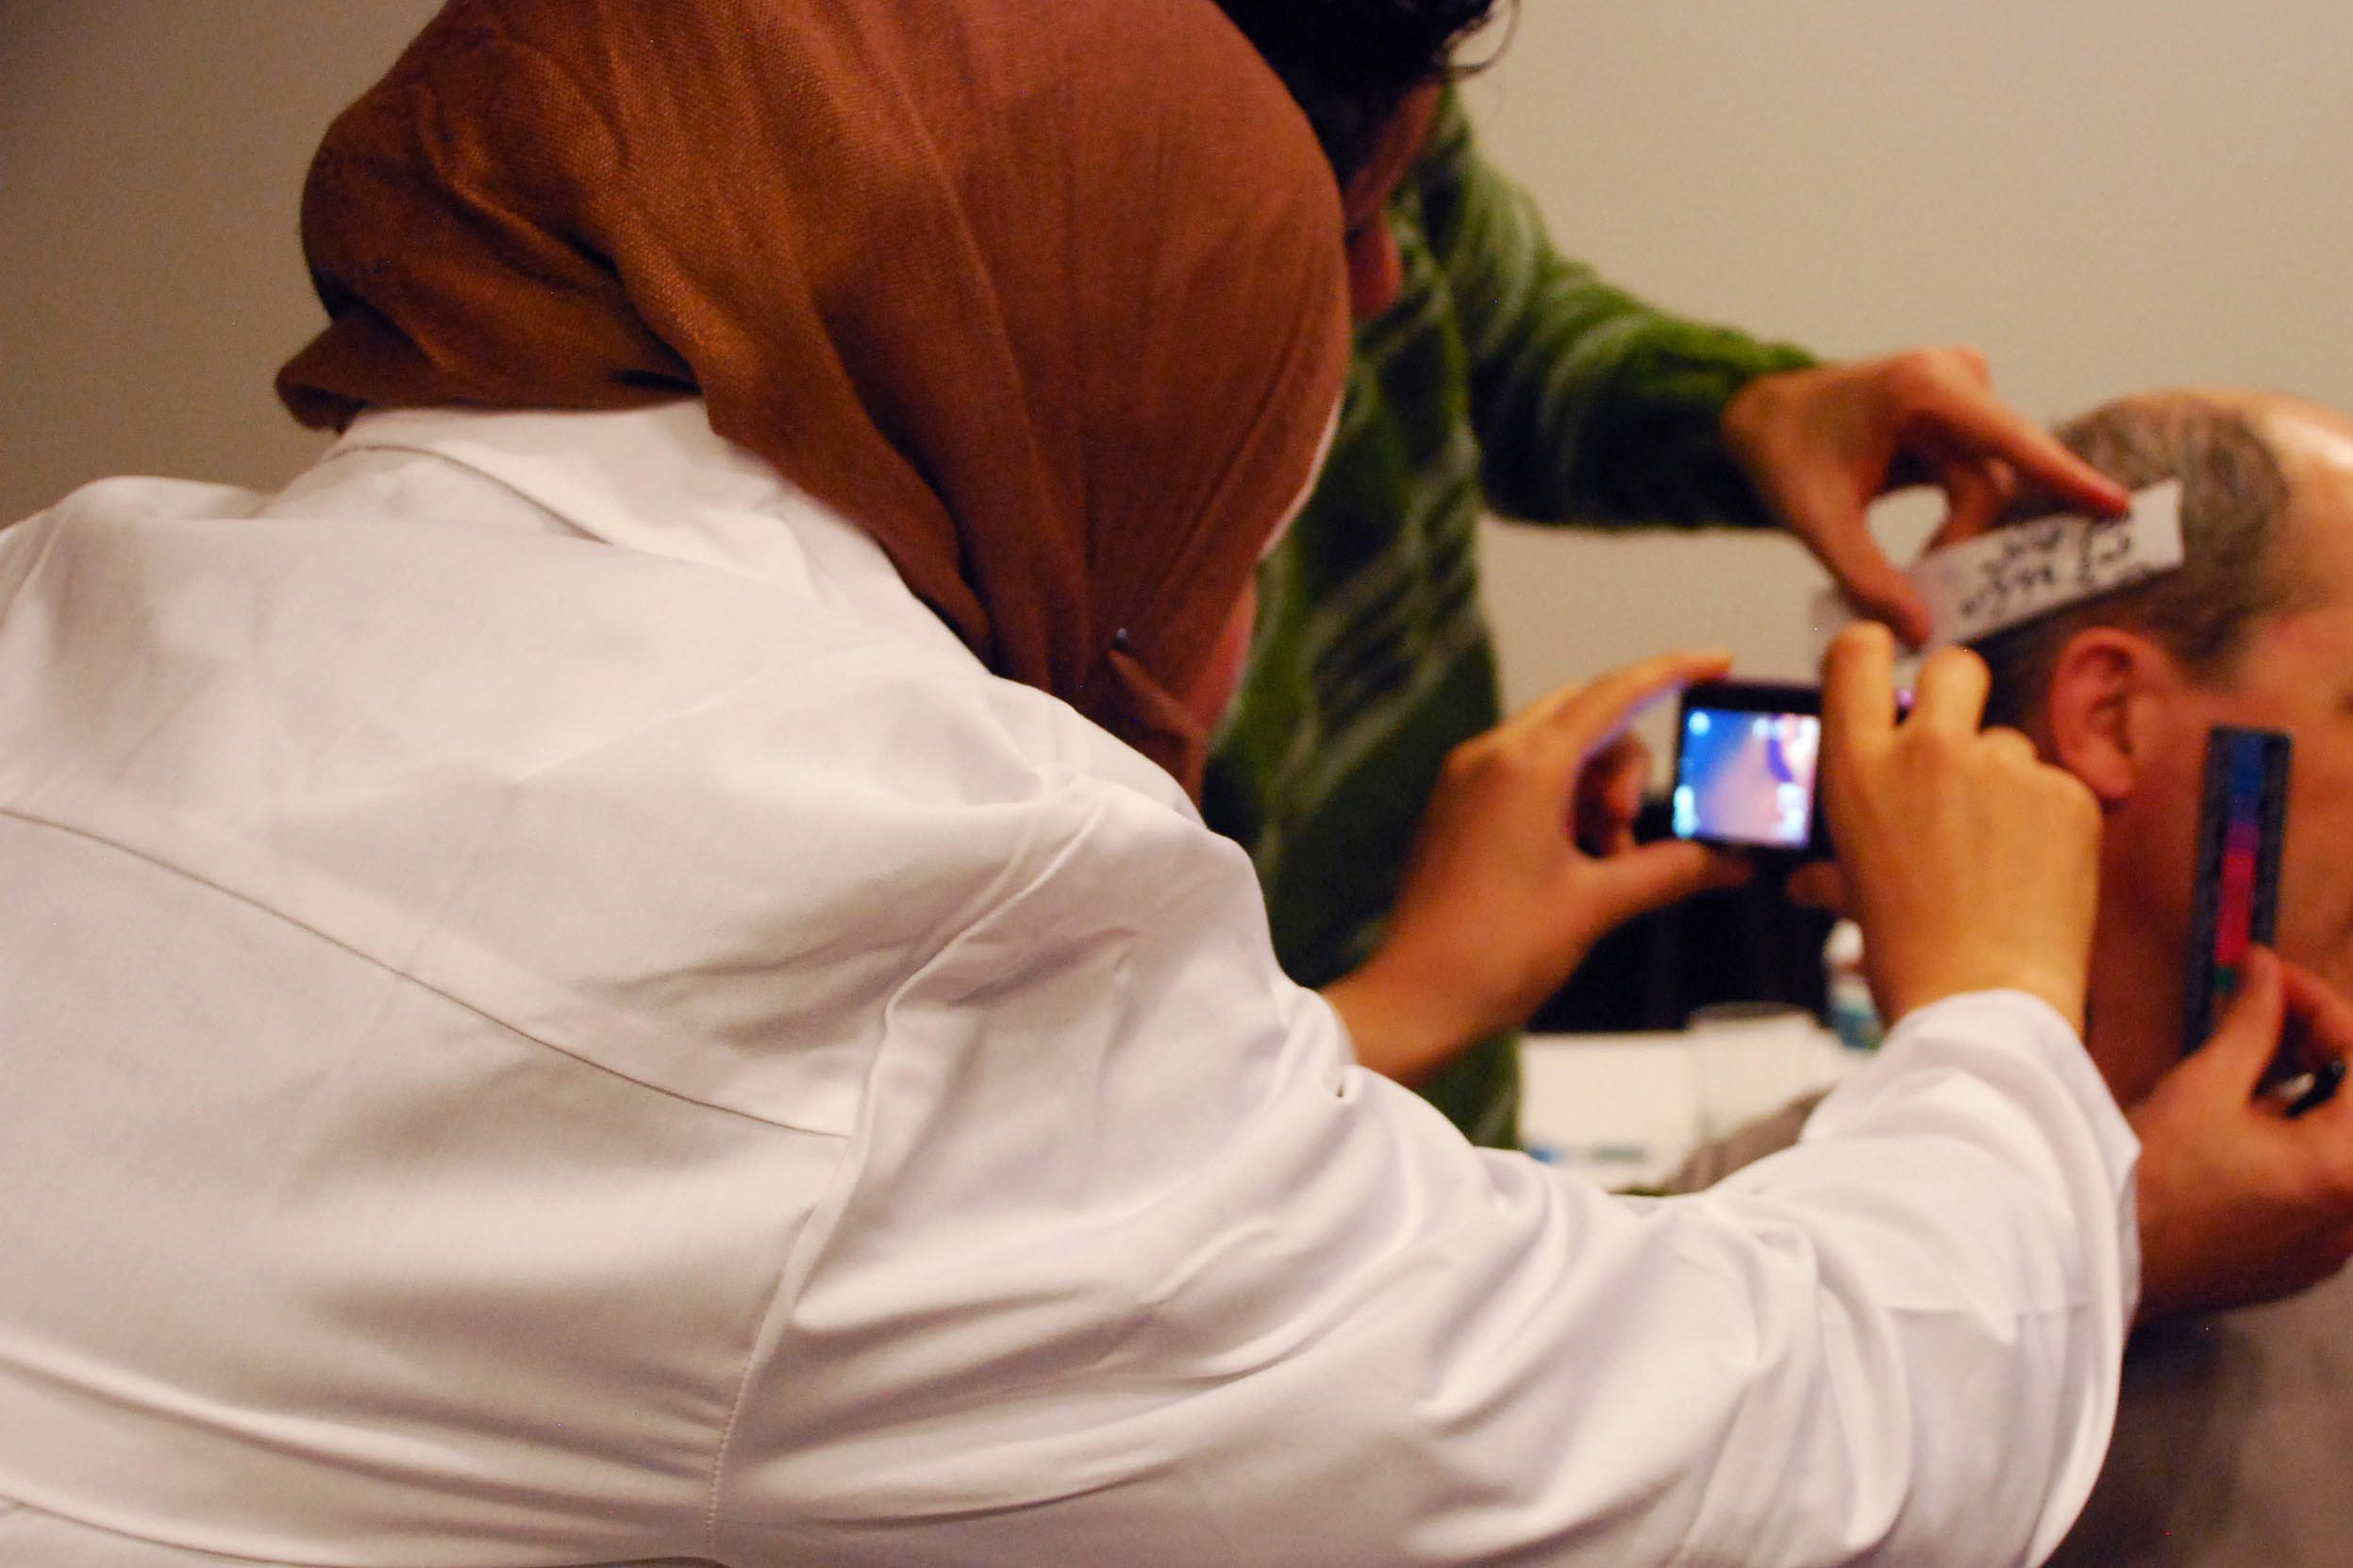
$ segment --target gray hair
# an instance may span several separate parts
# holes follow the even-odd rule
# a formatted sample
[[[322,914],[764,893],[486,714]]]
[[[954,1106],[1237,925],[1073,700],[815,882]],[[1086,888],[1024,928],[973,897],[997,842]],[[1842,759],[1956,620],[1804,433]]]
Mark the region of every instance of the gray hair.
[[[2057,657],[2075,634],[2098,626],[2127,627],[2153,638],[2201,680],[2225,681],[2256,623],[2289,607],[2298,597],[2283,529],[2290,490],[2278,455],[2248,416],[2225,402],[2192,392],[2166,392],[2111,402],[2059,427],[2056,436],[2088,463],[2129,489],[2140,489],[2176,476],[2183,482],[2181,515],[2185,559],[2181,567],[1993,635],[1973,644],[1992,671],[1987,722],[2021,726],[2039,713]],[[2008,521],[2020,521],[2059,509],[2049,495],[2028,493],[2012,505]]]

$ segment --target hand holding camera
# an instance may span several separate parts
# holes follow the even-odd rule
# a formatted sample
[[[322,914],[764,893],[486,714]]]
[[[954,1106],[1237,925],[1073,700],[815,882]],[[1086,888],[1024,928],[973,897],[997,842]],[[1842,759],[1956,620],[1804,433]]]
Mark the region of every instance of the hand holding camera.
[[[1983,661],[1961,648],[1942,649],[1923,663],[1911,713],[1899,725],[1892,681],[1894,639],[1882,626],[1850,626],[1833,642],[1825,664],[1822,801],[1864,940],[1872,989],[1890,1026],[1912,1009],[1951,994],[1995,988],[2018,989],[2049,1002],[2080,1034],[2096,900],[2100,820],[2093,795],[2072,776],[2040,761],[2027,737],[2011,728],[1979,729],[1987,688]]]
[[[1467,1044],[1521,1023],[1576,967],[1596,938],[1633,916],[1710,888],[1734,885],[1749,874],[1741,859],[1685,842],[1635,843],[1632,828],[1648,768],[1646,753],[1626,730],[1629,718],[1648,702],[1693,680],[1721,677],[1730,660],[1719,652],[1667,654],[1556,692],[1450,753],[1427,808],[1384,939],[1365,965],[1322,991],[1346,1022],[1361,1062],[1410,1082]]]

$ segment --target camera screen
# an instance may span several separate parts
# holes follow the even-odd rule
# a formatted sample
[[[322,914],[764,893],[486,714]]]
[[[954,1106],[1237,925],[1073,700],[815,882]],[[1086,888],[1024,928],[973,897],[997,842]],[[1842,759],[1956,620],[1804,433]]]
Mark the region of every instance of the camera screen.
[[[1672,804],[1674,833],[1679,837],[1779,848],[1803,849],[1810,837],[1821,730],[1818,715],[1694,707],[1685,709]]]

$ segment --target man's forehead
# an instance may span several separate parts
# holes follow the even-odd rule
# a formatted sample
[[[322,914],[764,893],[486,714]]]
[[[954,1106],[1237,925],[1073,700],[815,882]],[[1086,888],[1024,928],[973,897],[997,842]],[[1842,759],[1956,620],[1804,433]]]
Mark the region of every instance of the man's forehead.
[[[2340,447],[2353,443],[2353,413],[2316,401],[2287,394],[2273,394],[2253,398],[2253,406],[2260,416],[2285,428],[2295,425],[2323,442]]]
[[[2195,395],[2211,405],[2237,414],[2254,430],[2278,461],[2292,488],[2302,482],[2353,476],[2353,414],[2293,394],[2210,388]]]
[[[2323,668],[2342,666],[2353,657],[2353,417],[2322,405],[2285,396],[2253,399],[2245,412],[2271,449],[2287,488],[2286,508],[2270,553],[2284,597],[2254,621],[2221,686],[2225,693],[2261,703],[2288,684],[2310,683]]]
[[[2277,454],[2289,490],[2288,520],[2299,587],[2309,593],[2333,598],[2353,594],[2353,417],[2318,404],[2281,398],[2261,411],[2263,433]]]

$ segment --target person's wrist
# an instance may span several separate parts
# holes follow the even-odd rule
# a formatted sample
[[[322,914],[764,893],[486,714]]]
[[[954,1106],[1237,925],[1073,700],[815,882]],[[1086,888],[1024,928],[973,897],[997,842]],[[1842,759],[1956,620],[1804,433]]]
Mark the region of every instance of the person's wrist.
[[[1744,469],[1749,468],[1769,426],[1775,422],[1779,405],[1800,369],[1795,367],[1767,371],[1750,378],[1725,401],[1719,419],[1719,430],[1725,445]]]
[[[1352,1037],[1360,1062],[1399,1081],[1413,1083],[1479,1040],[1510,1025],[1492,1021],[1497,1008],[1485,1000],[1483,988],[1466,971],[1387,945],[1356,971],[1324,988],[1321,993],[1339,1014]]]
[[[2053,1009],[2079,1039],[2083,1033],[2085,1015],[2085,981],[2082,974],[2071,972],[2066,965],[2042,961],[2008,960],[1948,968],[1909,978],[1896,978],[1882,982],[1886,996],[1885,1016],[1888,1027],[1911,1013],[1954,996],[1986,992],[2011,991],[2033,997]]]

